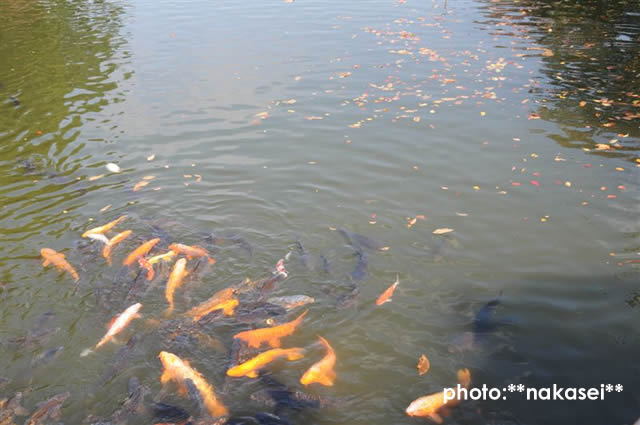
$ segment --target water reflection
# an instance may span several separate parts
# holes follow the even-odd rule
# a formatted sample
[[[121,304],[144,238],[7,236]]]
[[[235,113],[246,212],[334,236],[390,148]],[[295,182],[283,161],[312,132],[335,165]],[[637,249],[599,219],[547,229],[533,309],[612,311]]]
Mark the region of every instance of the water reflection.
[[[54,1],[30,2],[8,0],[0,3],[0,115],[0,173],[4,180],[0,191],[1,219],[0,234],[9,241],[21,240],[38,233],[45,225],[54,224],[59,230],[69,218],[62,214],[79,207],[79,196],[95,188],[79,170],[92,165],[86,142],[72,143],[78,140],[103,141],[98,137],[92,137],[92,130],[101,125],[109,125],[109,120],[103,118],[101,123],[95,122],[97,114],[104,111],[107,105],[122,101],[124,94],[115,90],[127,77],[122,65],[128,62],[128,54],[122,50],[126,40],[121,32],[126,6],[117,2],[92,1],[71,3]],[[2,258],[22,255],[20,246],[14,246],[11,253],[4,245],[0,250]]]
[[[565,147],[588,149],[595,154],[634,160],[638,158],[640,131],[637,124],[640,116],[640,6],[637,2],[623,0],[604,2],[594,0],[551,2],[527,0],[521,2],[493,1],[483,6],[486,20],[476,21],[498,38],[509,37],[515,58],[539,56],[541,61],[540,73],[547,78],[532,78],[527,90],[538,105],[536,114],[530,115],[530,119],[541,119],[554,122],[564,134],[550,134],[550,138]]]

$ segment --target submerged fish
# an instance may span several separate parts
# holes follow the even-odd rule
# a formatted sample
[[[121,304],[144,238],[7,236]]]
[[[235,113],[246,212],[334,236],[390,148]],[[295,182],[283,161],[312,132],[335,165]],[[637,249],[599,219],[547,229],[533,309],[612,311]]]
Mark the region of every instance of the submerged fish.
[[[237,299],[233,298],[234,291],[233,288],[226,288],[218,292],[202,303],[188,311],[186,315],[193,318],[194,321],[198,321],[210,313],[216,310],[223,310],[224,314],[228,316],[233,315],[235,309],[239,303]]]
[[[125,345],[119,348],[113,360],[111,365],[105,374],[101,378],[97,385],[97,386],[101,386],[113,380],[124,368],[128,361],[135,346],[141,338],[138,334],[133,334],[129,339]]]
[[[128,237],[132,234],[132,230],[126,230],[112,237],[108,242],[103,248],[103,256],[107,261],[110,266],[111,264],[111,252],[114,247],[119,243]]]
[[[311,255],[308,251],[305,250],[300,240],[296,240],[296,244],[298,251],[300,260],[307,270],[311,271],[313,268],[312,260]]]
[[[443,421],[442,415],[446,414],[446,409],[456,406],[460,401],[459,399],[455,398],[448,400],[445,399],[445,391],[444,391],[415,399],[407,408],[405,413],[410,416],[427,417],[438,423],[442,423]],[[471,381],[471,375],[469,369],[462,369],[457,372],[458,381],[463,387],[468,388]]]
[[[152,402],[151,407],[154,418],[165,421],[175,421],[179,422],[187,419],[191,416],[186,410],[180,407],[164,403],[156,402]]]
[[[26,416],[30,414],[25,408],[21,406],[23,395],[21,392],[17,392],[13,397],[0,399],[0,424],[5,425],[13,425],[14,421],[14,416]]]
[[[280,325],[268,328],[263,328],[241,332],[233,336],[236,339],[240,339],[248,343],[249,347],[258,348],[264,343],[268,343],[272,348],[277,348],[281,346],[281,339],[292,334],[299,327],[308,311],[307,310],[294,320]]]
[[[124,425],[128,423],[130,417],[140,415],[145,412],[145,408],[144,401],[146,396],[150,393],[150,389],[148,387],[141,385],[137,377],[134,376],[129,379],[128,386],[128,396],[119,409],[115,411],[111,417],[111,424],[116,425],[120,424]]]
[[[380,242],[367,236],[362,235],[354,232],[348,231],[344,229],[339,229],[339,233],[345,237],[349,243],[351,245],[357,250],[364,248],[371,250],[382,250],[386,247]]]
[[[193,369],[187,361],[184,361],[174,354],[165,351],[159,352],[159,357],[163,365],[164,370],[161,377],[161,383],[164,384],[172,380],[177,382],[180,388],[182,394],[187,394],[188,390],[184,381],[190,379],[202,397],[205,406],[210,414],[215,417],[228,415],[228,410],[217,398],[212,387],[197,370]]]
[[[187,260],[182,258],[175,263],[173,267],[166,286],[165,293],[166,298],[169,305],[167,312],[171,313],[174,308],[174,296],[175,290],[181,286],[186,273],[185,269]]]
[[[290,296],[274,297],[267,299],[268,303],[277,305],[283,308],[288,311],[298,307],[306,305],[315,302],[315,298],[304,295],[294,295]]]
[[[124,215],[102,226],[96,227],[88,230],[83,233],[82,236],[84,238],[90,237],[91,234],[103,234],[110,230],[121,222],[125,220],[128,216]]]
[[[63,346],[59,346],[47,350],[39,354],[32,359],[30,363],[30,368],[33,369],[48,363],[55,359],[63,352],[64,348]]]
[[[392,296],[395,290],[399,283],[399,278],[398,275],[396,281],[381,294],[378,298],[375,305],[379,306],[383,304],[392,300]]]
[[[477,344],[496,328],[500,322],[493,319],[493,316],[495,309],[499,304],[502,296],[502,291],[498,297],[488,302],[476,313],[472,326],[472,331],[467,331],[456,337],[448,347],[449,352],[460,352],[473,349],[476,344]]]
[[[48,339],[54,334],[58,332],[61,328],[50,328],[44,326],[51,324],[51,323],[55,317],[55,312],[51,311],[42,314],[38,319],[33,327],[23,336],[9,339],[10,344],[15,344],[22,348],[28,348],[34,345],[40,345],[45,344]]]
[[[241,323],[247,323],[266,322],[274,317],[286,314],[287,310],[280,306],[274,304],[262,302],[258,302],[254,303],[240,305],[236,311],[236,320]]]
[[[159,238],[155,238],[145,242],[138,247],[128,255],[126,259],[123,261],[123,265],[130,266],[136,262],[138,258],[142,257],[149,253],[151,250],[160,240]]]
[[[58,420],[61,418],[61,407],[65,400],[70,396],[70,392],[65,392],[56,395],[49,399],[38,404],[38,408],[25,423],[25,425],[45,425],[48,418]]]
[[[60,270],[66,271],[72,276],[75,281],[79,281],[79,276],[75,269],[66,261],[64,254],[56,252],[55,250],[48,248],[42,248],[41,251],[41,255],[44,260],[42,264],[45,267],[52,264]]]
[[[326,355],[322,359],[311,366],[303,375],[299,381],[305,386],[314,383],[318,383],[327,386],[332,386],[336,376],[334,369],[336,358],[335,352],[326,339],[320,336],[318,338],[327,351]]]
[[[352,273],[352,278],[357,281],[362,280],[366,278],[368,274],[368,254],[360,249],[357,253],[358,257],[358,261]]]
[[[290,361],[298,360],[304,358],[304,349],[300,348],[293,348],[287,349],[275,348],[259,354],[259,355],[239,365],[233,367],[227,370],[227,376],[238,377],[245,376],[251,378],[255,378],[258,376],[258,372],[268,364],[280,358],[285,358]]]

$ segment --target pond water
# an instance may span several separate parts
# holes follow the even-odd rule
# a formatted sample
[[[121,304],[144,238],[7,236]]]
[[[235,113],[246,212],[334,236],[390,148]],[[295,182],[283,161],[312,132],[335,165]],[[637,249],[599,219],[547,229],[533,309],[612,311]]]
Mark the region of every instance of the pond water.
[[[71,2],[3,0],[0,4],[0,351],[1,397],[23,391],[23,406],[32,414],[39,402],[68,390],[60,421],[71,425],[111,418],[112,423],[146,424],[163,422],[149,408],[152,399],[179,406],[198,419],[198,402],[179,394],[174,384],[161,385],[160,350],[177,354],[202,374],[235,417],[275,411],[251,395],[278,382],[292,390],[327,398],[327,406],[277,410],[291,424],[420,424],[430,419],[408,417],[404,410],[414,399],[456,384],[456,370],[469,368],[473,386],[505,389],[500,400],[464,400],[443,420],[452,424],[632,424],[640,415],[640,191],[640,6],[636,1],[444,0],[375,0],[364,2],[320,0],[225,2],[144,0]],[[243,281],[271,276],[277,261],[284,257],[288,275],[268,296],[303,295],[314,297],[316,303],[274,316],[275,324],[290,321],[309,308],[303,323],[282,345],[307,348],[304,360],[274,362],[259,379],[225,377],[234,334],[273,322],[220,316],[194,328],[182,314],[218,291]],[[150,283],[136,266],[122,268],[123,258],[143,241],[156,237],[162,239],[150,254],[163,254],[171,242],[202,246],[216,259],[214,265],[190,258],[183,287],[176,290],[174,315],[167,318],[165,288],[170,266],[159,264]],[[526,393],[506,390],[511,383],[529,388],[623,386],[596,401],[526,400]],[[316,343],[318,334],[329,341],[337,356],[335,385],[300,385],[300,375],[326,352]],[[142,303],[141,314],[117,338],[83,358],[80,354],[102,338],[111,318],[135,302]],[[112,266],[102,257],[102,242],[82,237],[82,232],[127,215],[107,236],[129,229],[133,235],[114,247]],[[133,375],[149,390],[143,410],[113,416],[127,397],[127,383]],[[61,251],[80,276],[77,285],[69,274],[41,264],[40,249]],[[238,298],[245,314],[264,311],[251,292]],[[376,306],[376,298],[398,278],[392,301]],[[420,377],[415,366],[422,353],[430,359],[431,369]],[[368,249],[349,231],[371,238],[379,249]],[[120,173],[107,170],[108,163],[118,164]],[[498,305],[481,310],[494,298]]]

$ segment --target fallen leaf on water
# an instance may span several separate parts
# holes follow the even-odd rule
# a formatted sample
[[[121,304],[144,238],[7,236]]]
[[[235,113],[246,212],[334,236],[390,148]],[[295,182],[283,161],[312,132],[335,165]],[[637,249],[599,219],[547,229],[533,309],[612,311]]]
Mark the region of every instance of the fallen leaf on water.
[[[432,232],[433,234],[438,235],[449,233],[454,231],[454,229],[448,228],[438,228]]]
[[[353,74],[350,72],[341,72],[338,74],[340,78],[345,78],[350,76]]]
[[[103,212],[109,209],[109,208],[113,205],[109,204],[99,210],[101,212]]]
[[[113,163],[109,163],[104,166],[108,169],[107,170],[113,173],[119,173],[121,170],[119,166],[117,164]]]
[[[579,104],[580,107],[582,107],[586,106],[587,102],[585,101],[580,101]]]
[[[94,181],[99,179],[105,176],[103,175],[105,174],[102,174],[98,175],[89,177],[88,181]]]
[[[468,215],[468,213],[464,213],[456,212],[455,214],[461,217],[467,217]]]
[[[154,160],[156,155],[154,154],[151,155],[146,158],[148,162],[149,161],[153,161]]]
[[[262,112],[255,114],[255,118],[256,117],[263,120],[269,117],[269,113],[267,112]]]
[[[295,104],[296,102],[296,100],[294,99],[288,99],[290,100],[285,100],[281,102],[284,104]]]
[[[149,181],[145,180],[141,180],[143,181],[140,181],[134,185],[133,190],[135,192],[148,185],[149,183]]]
[[[610,145],[606,144],[596,144],[596,150],[609,150],[613,148]]]
[[[196,182],[201,182],[202,180],[202,176],[198,174],[193,175],[196,177]]]
[[[413,218],[407,217],[408,223],[407,222],[407,227],[410,228],[416,223],[418,219],[424,220],[427,218],[423,215],[417,215],[417,216]]]
[[[417,367],[419,375],[421,376],[425,374],[429,371],[430,367],[430,363],[426,355],[422,354],[419,359],[418,362]]]
[[[148,176],[144,176],[142,179],[147,181],[150,180],[154,179],[156,177],[152,175],[146,175]]]
[[[305,119],[310,120],[322,120],[323,118],[324,117],[316,116],[306,116]]]
[[[536,120],[541,118],[539,114],[533,113],[532,113],[528,115],[528,120]]]

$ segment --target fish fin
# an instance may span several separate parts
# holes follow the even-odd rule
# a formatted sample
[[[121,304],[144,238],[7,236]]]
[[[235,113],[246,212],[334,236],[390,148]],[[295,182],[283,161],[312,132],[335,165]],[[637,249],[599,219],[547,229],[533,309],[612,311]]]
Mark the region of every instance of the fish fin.
[[[316,380],[317,383],[327,386],[333,386],[333,382],[335,378],[335,373],[329,372],[327,372],[323,375],[318,377]]]
[[[93,350],[89,348],[85,348],[81,353],[80,355],[81,357],[85,357],[94,352]]]
[[[279,337],[274,337],[268,340],[269,344],[272,348],[277,348],[281,347],[281,342]]]
[[[297,349],[292,349],[287,355],[287,359],[291,361],[298,360],[304,358],[304,354],[305,350],[301,348],[295,348]]]
[[[121,342],[117,337],[113,336],[110,340],[112,343],[120,345],[121,343]]]
[[[244,376],[246,376],[250,378],[257,378],[258,376],[257,372],[254,370],[250,371]]]
[[[188,394],[188,389],[184,382],[180,382],[179,384],[178,382],[178,392],[183,396],[189,395]]]
[[[42,264],[42,266],[46,267],[47,266],[52,263],[48,260],[44,260]]]
[[[440,424],[443,422],[443,418],[438,414],[436,413],[432,413],[426,416],[430,418],[430,419],[439,424]]]

